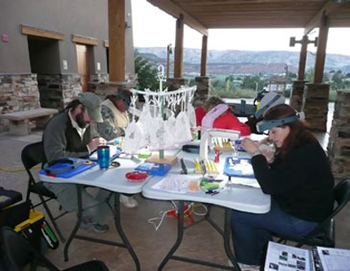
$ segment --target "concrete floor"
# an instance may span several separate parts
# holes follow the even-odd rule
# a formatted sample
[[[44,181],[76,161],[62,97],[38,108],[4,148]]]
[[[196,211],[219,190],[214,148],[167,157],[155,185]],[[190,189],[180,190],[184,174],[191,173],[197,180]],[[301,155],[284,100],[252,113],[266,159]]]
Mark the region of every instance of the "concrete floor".
[[[139,207],[134,209],[128,209],[123,206],[121,212],[122,224],[125,232],[139,259],[142,271],[155,271],[175,240],[177,229],[177,223],[176,218],[167,216],[159,229],[155,231],[154,226],[146,221],[151,218],[157,217],[161,211],[169,210],[173,207],[170,202],[150,200],[138,195],[136,197],[139,203]],[[60,268],[65,268],[92,259],[98,259],[104,261],[111,270],[118,270],[129,271],[135,270],[135,266],[127,250],[79,240],[73,240],[69,252],[70,260],[64,263],[62,242],[57,250],[49,250],[47,256]],[[25,196],[27,183],[27,175],[23,168],[20,157],[21,151],[27,144],[41,140],[41,131],[36,131],[30,136],[12,136],[6,133],[0,133],[0,147],[1,151],[0,162],[0,185],[8,189],[18,190]],[[184,239],[177,254],[200,258],[226,264],[227,258],[223,249],[222,238],[207,222],[203,222],[185,231]],[[350,249],[350,209],[349,205],[336,217],[336,247]],[[220,269],[207,267],[171,260],[164,269],[170,271],[181,270],[202,271],[222,270]],[[59,219],[58,223],[65,236],[68,236],[76,220],[75,215],[71,213]],[[109,240],[120,240],[113,226],[112,216],[109,221],[111,229],[108,233],[98,235]],[[222,226],[224,210],[215,206],[212,211],[213,217],[218,224]],[[327,137],[323,135],[318,135],[322,144],[326,145]],[[50,207],[55,212],[59,212],[57,203],[53,202]],[[80,231],[92,236],[98,236],[90,231]],[[199,216],[194,215],[194,219],[199,219]],[[199,206],[197,212],[201,211]]]

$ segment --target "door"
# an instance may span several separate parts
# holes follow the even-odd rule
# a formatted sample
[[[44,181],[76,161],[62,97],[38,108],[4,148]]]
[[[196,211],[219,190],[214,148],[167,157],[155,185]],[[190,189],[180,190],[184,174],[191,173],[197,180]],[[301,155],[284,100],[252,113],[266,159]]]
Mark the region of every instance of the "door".
[[[77,56],[78,72],[81,77],[81,81],[82,89],[83,92],[87,92],[89,91],[89,87],[88,83],[90,79],[89,59],[89,54],[88,47],[85,45],[80,45],[76,44],[77,52]]]

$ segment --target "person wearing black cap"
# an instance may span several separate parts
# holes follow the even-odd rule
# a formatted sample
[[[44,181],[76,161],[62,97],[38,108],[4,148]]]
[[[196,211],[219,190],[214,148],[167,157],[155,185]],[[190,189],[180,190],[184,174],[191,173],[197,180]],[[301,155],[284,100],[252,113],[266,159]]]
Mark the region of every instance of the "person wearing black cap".
[[[272,157],[266,155],[258,144],[249,138],[242,139],[242,146],[252,157],[252,164],[255,176],[261,187],[263,193],[271,195],[271,207],[269,212],[262,214],[256,214],[236,211],[232,211],[231,222],[233,243],[237,262],[250,266],[243,266],[248,270],[260,270],[258,266],[261,262],[264,249],[268,242],[272,240],[273,233],[284,236],[301,237],[306,235],[331,214],[334,202],[333,195],[334,178],[325,152],[314,135],[303,120],[303,115],[287,104],[278,104],[267,110],[263,116],[263,120],[257,124],[259,131],[269,130],[268,140],[274,144],[276,150]]]
[[[116,138],[121,136],[125,136],[125,128],[129,125],[130,121],[129,116],[128,109],[131,102],[131,97],[132,93],[128,90],[121,90],[118,94],[114,95],[108,95],[101,105],[101,114],[104,122],[96,124],[99,134],[107,140],[112,140]],[[120,195],[120,201],[125,207],[130,208],[134,208],[138,206],[136,199],[132,196],[126,195]]]
[[[65,157],[73,157],[80,158],[88,156],[100,146],[105,144],[106,140],[99,136],[95,124],[103,121],[101,114],[101,101],[99,97],[93,93],[86,92],[81,94],[68,105],[64,110],[52,118],[46,126],[43,135],[43,140],[45,155],[48,162]],[[91,229],[98,233],[102,233],[107,232],[109,228],[107,224],[104,224],[107,218],[110,213],[110,209],[106,201],[111,193],[105,190],[99,190],[98,194],[94,196],[84,189],[82,192],[83,209],[83,219],[80,227],[83,229]],[[45,187],[54,193],[64,210],[69,211],[77,211],[78,209],[76,189],[74,184],[51,183],[45,182]]]

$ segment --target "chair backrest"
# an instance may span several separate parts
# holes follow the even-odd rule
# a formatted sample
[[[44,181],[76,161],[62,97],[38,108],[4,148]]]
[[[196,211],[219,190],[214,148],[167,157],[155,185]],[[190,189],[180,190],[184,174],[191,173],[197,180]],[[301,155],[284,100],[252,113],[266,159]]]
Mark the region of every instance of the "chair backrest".
[[[41,163],[45,163],[46,162],[46,158],[44,150],[43,142],[39,141],[41,142],[32,143],[28,145],[22,150],[21,157],[22,162],[28,172],[32,167],[33,167]]]
[[[2,228],[2,236],[3,248],[6,254],[10,271],[22,271],[27,264],[34,261],[34,259],[40,262],[45,264],[50,270],[55,271],[59,271],[59,269],[57,268],[43,256],[33,248],[27,240],[20,234],[15,232],[12,228],[6,226]]]
[[[333,191],[334,197],[334,199],[337,204],[333,211],[332,216],[333,217],[337,214],[343,209],[350,199],[350,178],[346,178],[336,185]]]
[[[349,201],[350,199],[350,178],[345,178],[347,179],[344,179],[334,187],[333,192],[335,204],[336,205],[333,210],[333,211],[327,219],[326,219],[315,228],[310,234],[316,233],[321,229],[322,229],[327,225],[329,225],[330,221],[344,208]]]

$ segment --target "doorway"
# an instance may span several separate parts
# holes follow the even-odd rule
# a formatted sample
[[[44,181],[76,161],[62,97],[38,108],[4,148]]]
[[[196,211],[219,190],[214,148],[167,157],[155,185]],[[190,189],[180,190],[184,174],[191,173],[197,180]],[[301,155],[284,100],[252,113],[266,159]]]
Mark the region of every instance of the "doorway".
[[[89,91],[90,71],[90,67],[89,63],[90,57],[89,50],[88,46],[84,45],[77,44],[76,47],[77,52],[77,56],[78,72],[81,77],[81,81],[82,89],[83,92],[87,92]]]

